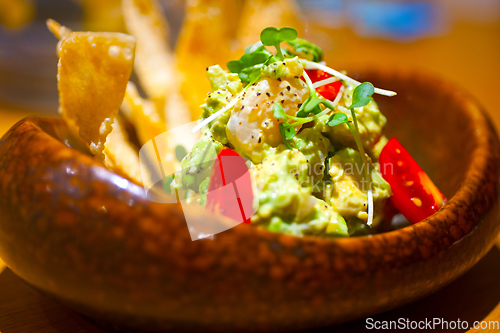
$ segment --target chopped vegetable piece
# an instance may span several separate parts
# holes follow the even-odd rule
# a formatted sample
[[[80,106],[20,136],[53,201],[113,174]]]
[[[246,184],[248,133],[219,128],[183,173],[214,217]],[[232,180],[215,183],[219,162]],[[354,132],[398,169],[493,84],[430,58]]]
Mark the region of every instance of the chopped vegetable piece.
[[[391,200],[394,205],[410,222],[415,223],[419,222],[433,214],[441,208],[445,201],[445,197],[434,184],[428,176],[411,156],[403,147],[396,138],[392,138],[388,142],[380,154],[380,170],[383,177],[391,186],[393,193]]]
[[[337,95],[342,87],[342,82],[339,80],[316,88],[316,91],[322,95],[326,99],[330,100],[334,100]],[[331,75],[321,70],[318,69],[314,70],[305,70],[311,79],[313,83],[328,79],[332,77]]]
[[[244,159],[236,152],[228,148],[224,148],[218,155],[214,165],[207,194],[206,205],[207,210],[218,211],[223,215],[238,221],[249,224],[251,216],[253,215],[253,196],[252,185],[249,171]]]

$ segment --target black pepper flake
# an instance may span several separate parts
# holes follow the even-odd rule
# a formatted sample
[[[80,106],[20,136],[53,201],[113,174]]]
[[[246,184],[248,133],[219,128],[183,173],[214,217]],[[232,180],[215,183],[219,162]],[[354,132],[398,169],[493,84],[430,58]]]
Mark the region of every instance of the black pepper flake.
[[[254,134],[252,134],[251,136],[252,140],[254,138]]]
[[[258,107],[258,104],[254,105],[257,107]]]
[[[261,94],[261,92],[257,92],[257,94],[255,95],[260,96]]]
[[[258,143],[260,144],[262,140],[261,136],[260,138],[259,136]]]
[[[276,79],[281,82],[282,81],[281,78]]]
[[[285,100],[283,100],[285,99],[281,100],[282,105],[283,104]]]
[[[290,88],[292,87],[288,86],[285,88],[289,91],[292,89]]]
[[[300,103],[296,106],[298,106],[299,109],[302,105],[302,103]]]
[[[286,63],[285,62],[281,63],[285,66],[286,66]]]
[[[271,94],[268,92],[266,92],[266,95],[269,97],[271,97]]]
[[[209,67],[206,67],[206,71],[210,70],[209,69]]]
[[[294,95],[296,98],[298,96],[295,92]]]
[[[244,108],[244,106],[242,106],[240,110],[243,110]]]
[[[280,95],[283,96],[284,96],[284,94],[281,90]]]
[[[296,76],[293,78],[297,79],[300,77]]]

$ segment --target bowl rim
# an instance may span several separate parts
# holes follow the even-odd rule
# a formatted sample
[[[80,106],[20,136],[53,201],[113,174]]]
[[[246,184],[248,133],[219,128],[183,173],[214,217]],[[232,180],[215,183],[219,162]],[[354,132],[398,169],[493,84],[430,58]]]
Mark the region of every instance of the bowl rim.
[[[422,222],[400,229],[373,235],[343,238],[300,237],[272,232],[244,224],[215,236],[221,242],[191,241],[181,210],[166,208],[148,200],[143,187],[127,179],[127,186],[116,191],[117,196],[124,193],[143,208],[129,211],[133,217],[141,219],[143,213],[148,214],[145,218],[163,219],[169,213],[173,223],[163,223],[161,231],[175,231],[166,237],[166,241],[179,240],[171,257],[164,251],[154,257],[153,264],[169,265],[161,278],[175,276],[186,267],[195,279],[212,279],[216,287],[226,283],[235,283],[227,273],[229,267],[234,275],[256,284],[262,279],[266,282],[259,286],[265,291],[272,289],[277,304],[283,301],[291,312],[295,301],[310,307],[312,296],[324,297],[328,301],[343,305],[325,317],[324,311],[298,319],[302,326],[320,320],[329,324],[342,322],[388,310],[422,297],[440,288],[468,270],[493,246],[496,231],[500,231],[500,207],[498,202],[500,165],[500,144],[495,131],[478,102],[467,93],[442,79],[420,73],[391,71],[393,75],[418,76],[442,85],[443,92],[459,98],[461,108],[477,130],[472,132],[474,142],[462,184],[442,209]],[[0,141],[0,164],[4,154],[15,160],[9,166],[26,165],[19,157],[19,147],[14,154],[7,149],[20,142],[27,143],[40,142],[40,147],[27,152],[38,161],[43,161],[43,156],[53,157],[55,166],[73,167],[77,162],[107,189],[111,188],[115,180],[122,177],[88,155],[71,148],[57,138],[58,131],[67,131],[67,127],[60,117],[31,116],[24,119],[8,131]],[[39,281],[32,278],[40,273],[52,278],[53,271],[37,262],[30,262],[32,255],[23,262],[7,262],[13,271],[35,287],[65,301],[89,316],[121,305],[97,304],[81,291],[67,286],[64,273],[56,276],[62,286]],[[31,220],[22,216],[17,210],[6,206],[7,201],[0,201],[0,209],[11,209],[12,216],[18,218],[6,223],[22,227]],[[279,245],[282,250],[275,261],[266,260],[269,256],[254,250],[261,245],[266,246],[266,250],[273,251],[272,246]],[[151,254],[142,247],[134,253],[133,267],[144,268],[143,259]],[[125,239],[142,236],[146,241],[147,231],[134,223],[123,224],[124,228],[143,233],[137,234],[126,234]],[[225,265],[212,254],[225,254],[229,251],[238,261]],[[275,265],[278,270],[288,269],[290,285],[283,283],[274,273]],[[99,271],[101,262],[107,263],[99,258],[92,268],[102,276],[115,278],[115,272]],[[208,257],[214,259],[205,266],[199,266],[188,260],[194,258],[204,260]],[[56,239],[55,244],[45,252],[56,255],[55,248],[68,243]],[[16,243],[8,243],[5,248],[8,255],[19,249]],[[34,230],[36,242],[47,242],[46,235]],[[268,320],[278,327],[290,324],[278,321],[275,316],[270,315]],[[78,243],[88,250],[95,245],[84,238]],[[74,232],[71,227],[56,225],[54,231]],[[104,248],[99,247],[88,254],[92,259],[101,254]],[[94,289],[103,287],[84,280],[85,288]],[[250,248],[254,261],[241,260],[241,256],[247,255]],[[23,239],[25,230],[17,228],[17,235]],[[193,214],[206,211],[193,205]],[[160,240],[155,244],[163,251],[165,242]],[[224,273],[228,280],[216,279],[219,273]],[[98,193],[98,199],[107,198],[110,194]],[[209,214],[208,219],[227,218]],[[262,268],[265,272],[260,275],[254,267]],[[4,185],[1,177],[4,172],[0,168],[0,185]],[[303,255],[308,256],[308,263],[301,260]],[[141,278],[148,279],[147,272],[142,273]],[[166,294],[155,293],[154,297],[162,297]],[[163,320],[167,314],[156,315]],[[150,292],[157,291],[153,283]],[[310,284],[300,283],[316,279]],[[378,74],[390,75],[385,70]],[[142,312],[138,311],[135,317],[140,317]],[[118,217],[111,221],[120,223]],[[189,294],[195,291],[181,290]],[[258,308],[250,309],[258,314]],[[214,325],[220,324],[215,317]],[[22,136],[30,138],[23,141]]]
[[[438,212],[419,222],[399,229],[369,235],[327,238],[307,235],[301,237],[259,229],[249,225],[238,225],[238,229],[243,227],[253,229],[252,233],[265,233],[300,242],[313,242],[327,244],[336,243],[340,246],[346,246],[350,248],[356,244],[361,246],[378,241],[388,242],[394,241],[402,234],[412,235],[429,232],[431,228],[442,226],[446,217],[451,215],[455,217],[460,216],[460,207],[469,200],[465,200],[473,194],[474,199],[480,200],[486,197],[478,190],[482,181],[487,181],[487,176],[485,172],[489,166],[494,165],[498,168],[498,154],[490,156],[499,146],[497,134],[487,113],[478,100],[464,89],[453,82],[444,79],[435,73],[402,67],[390,68],[377,68],[361,66],[360,72],[365,76],[381,74],[395,76],[401,75],[408,76],[417,76],[440,85],[449,93],[453,93],[464,102],[464,114],[468,115],[475,128],[480,130],[473,131],[473,139],[476,143],[472,150],[462,183],[455,193]],[[142,185],[138,184],[114,171],[105,167],[103,163],[96,160],[91,156],[70,147],[54,136],[46,132],[42,127],[41,123],[50,119],[56,119],[66,126],[61,116],[47,115],[34,115],[25,117],[7,131],[2,137],[6,137],[8,133],[21,124],[28,123],[47,139],[55,142],[58,147],[83,158],[87,159],[89,165],[101,168],[107,172],[127,180],[131,185],[139,187],[132,191],[135,195],[144,189]],[[459,241],[469,233],[465,233],[454,242]],[[219,218],[226,219],[225,217],[213,215]],[[449,228],[452,223],[444,226]],[[467,205],[469,210],[471,205]],[[480,213],[485,213],[486,209]]]

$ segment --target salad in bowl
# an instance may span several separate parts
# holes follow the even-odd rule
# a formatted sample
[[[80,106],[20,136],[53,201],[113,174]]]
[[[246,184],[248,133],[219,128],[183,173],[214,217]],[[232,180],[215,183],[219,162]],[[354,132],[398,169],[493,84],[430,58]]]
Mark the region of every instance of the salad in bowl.
[[[295,29],[267,27],[254,34],[255,42],[233,60],[208,63],[186,82],[178,75],[161,31],[163,20],[155,1],[123,0],[128,33],[75,32],[50,20],[47,25],[58,39],[58,82],[61,117],[30,117],[16,124],[0,141],[0,255],[12,271],[34,287],[64,302],[89,318],[115,326],[142,331],[279,331],[305,329],[339,323],[379,313],[412,302],[441,288],[468,270],[490,249],[499,230],[498,180],[500,160],[498,138],[477,102],[455,86],[416,71],[372,67],[364,71],[339,72],[323,61],[321,48],[299,37]],[[206,74],[211,84],[201,108],[190,108],[181,89],[187,82],[192,96],[197,95]],[[450,200],[446,199],[423,170],[432,177]],[[198,46],[204,39],[195,38],[189,45]],[[129,81],[134,69],[138,82]]]
[[[262,31],[259,42],[249,46],[240,59],[227,62],[227,71],[219,65],[210,66],[205,69],[212,89],[207,95],[200,120],[192,132],[201,131],[201,137],[180,163],[181,169],[167,180],[166,189],[189,202],[195,202],[226,215],[231,215],[235,203],[220,195],[214,195],[213,191],[227,185],[215,174],[240,167],[239,177],[245,173],[245,164],[223,163],[214,168],[201,166],[200,156],[240,156],[245,159],[252,181],[238,188],[238,196],[247,203],[241,203],[243,216],[246,223],[272,231],[299,236],[310,235],[325,237],[365,235],[390,229],[391,216],[398,208],[409,221],[416,223],[437,211],[444,203],[443,195],[395,138],[388,140],[382,131],[387,121],[372,97],[374,93],[393,97],[395,92],[374,88],[370,82],[361,83],[327,66],[322,60],[322,49],[306,40],[298,38],[296,29],[288,27],[279,28],[269,27]],[[252,214],[245,213],[242,206],[253,206]],[[240,195],[242,191],[253,195]]]

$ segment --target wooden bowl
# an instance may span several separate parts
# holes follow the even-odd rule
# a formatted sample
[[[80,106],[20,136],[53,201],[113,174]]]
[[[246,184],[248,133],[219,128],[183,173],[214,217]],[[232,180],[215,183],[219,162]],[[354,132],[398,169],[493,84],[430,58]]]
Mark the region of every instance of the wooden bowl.
[[[34,287],[62,301],[86,316],[114,326],[145,330],[277,331],[302,329],[349,321],[395,308],[424,297],[449,283],[468,270],[490,249],[499,230],[498,182],[500,173],[499,143],[496,134],[477,102],[461,90],[434,77],[411,71],[372,70],[364,72],[359,78],[399,93],[393,98],[376,97],[384,114],[388,117],[387,134],[399,138],[448,198],[446,206],[425,221],[403,229],[367,237],[328,239],[309,237],[298,238],[259,230],[247,225],[241,225],[208,239],[191,241],[180,204],[159,204],[148,201],[142,188],[109,171],[91,157],[66,145],[69,138],[66,126],[60,118],[30,117],[18,123],[0,140],[0,256],[14,272]],[[200,208],[185,213],[214,220],[216,216],[205,216]]]

